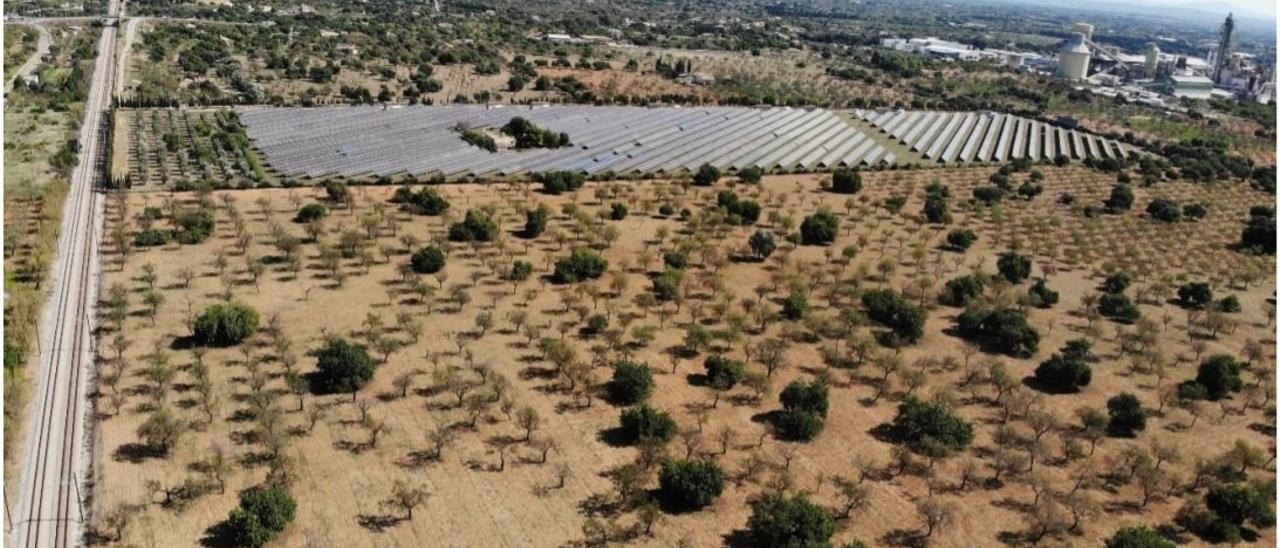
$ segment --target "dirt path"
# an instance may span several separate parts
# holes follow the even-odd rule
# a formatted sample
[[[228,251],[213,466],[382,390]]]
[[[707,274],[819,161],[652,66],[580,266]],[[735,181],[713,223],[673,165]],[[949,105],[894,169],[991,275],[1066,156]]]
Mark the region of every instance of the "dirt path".
[[[39,32],[38,37],[36,50],[28,60],[20,67],[15,72],[14,77],[6,79],[4,91],[6,95],[12,90],[14,83],[20,79],[24,79],[30,76],[40,64],[40,60],[50,52],[51,36],[46,28],[41,25],[31,25]]]

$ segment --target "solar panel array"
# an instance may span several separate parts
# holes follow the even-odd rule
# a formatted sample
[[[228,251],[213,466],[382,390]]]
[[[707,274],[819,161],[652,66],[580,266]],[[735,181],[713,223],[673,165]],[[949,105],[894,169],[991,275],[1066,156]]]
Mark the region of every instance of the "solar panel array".
[[[893,110],[889,111],[855,110],[855,114],[899,142],[928,159],[943,163],[964,162],[1003,162],[1026,157],[1033,160],[1052,159],[1061,154],[1073,159],[1123,157],[1133,151],[1128,145],[1094,135],[1012,115],[989,112],[946,112]]]
[[[453,105],[445,106],[279,108],[249,107],[238,109],[242,123],[269,164],[285,176],[375,176],[394,175],[493,176],[570,169],[589,173],[663,173],[697,169],[704,162],[725,170],[755,166],[768,170],[820,170],[843,166],[893,164],[897,158],[877,141],[833,111],[817,109],[722,107],[504,106]],[[492,153],[464,142],[454,128],[460,124],[472,128],[499,127],[518,115],[541,127],[569,134],[574,145],[557,149],[501,150]]]

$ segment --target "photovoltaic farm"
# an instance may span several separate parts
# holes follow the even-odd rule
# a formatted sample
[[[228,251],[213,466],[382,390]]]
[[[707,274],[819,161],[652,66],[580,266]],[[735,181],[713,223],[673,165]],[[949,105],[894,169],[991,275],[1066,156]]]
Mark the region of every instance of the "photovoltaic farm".
[[[1133,151],[1130,146],[1081,131],[1071,130],[1039,121],[1006,114],[990,112],[937,112],[894,110],[890,111],[856,111],[857,115],[895,140],[930,160],[945,163],[968,162],[1003,162],[1026,157],[1036,161],[1055,158],[1060,155],[1073,159],[1126,157]]]
[[[725,171],[755,166],[767,171],[810,172],[857,166],[887,166],[928,161],[1000,162],[1022,157],[1050,159],[1060,152],[1074,158],[1120,155],[1124,151],[1116,143],[1027,119],[980,113],[876,112],[783,108],[716,107],[609,107],[573,106],[497,107],[464,105],[452,106],[277,108],[243,108],[238,111],[246,132],[271,168],[284,177],[439,176],[503,176],[550,171],[576,171],[592,174],[669,174],[709,164]],[[460,138],[459,128],[479,130],[499,128],[517,115],[545,129],[569,135],[573,145],[554,149],[502,149],[490,152]],[[906,156],[900,143],[911,148]]]

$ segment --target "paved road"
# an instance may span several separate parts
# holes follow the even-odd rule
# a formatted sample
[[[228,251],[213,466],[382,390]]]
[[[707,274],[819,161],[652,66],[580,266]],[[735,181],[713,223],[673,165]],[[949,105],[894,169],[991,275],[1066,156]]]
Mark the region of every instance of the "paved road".
[[[103,139],[115,68],[116,26],[103,26],[80,134],[80,160],[71,178],[71,189],[65,203],[49,299],[42,314],[36,391],[26,430],[17,512],[12,516],[10,546],[53,547],[84,545],[86,481],[93,454],[88,432],[91,408],[85,394],[94,368],[92,343],[100,270],[98,242],[103,223],[103,202],[96,193],[108,144]],[[121,0],[111,0],[108,12],[114,15],[122,10]]]
[[[28,76],[34,72],[39,66],[43,57],[49,53],[51,42],[51,36],[46,28],[38,23],[31,26],[36,29],[38,33],[37,44],[36,50],[28,60],[11,75],[6,74],[7,79],[4,88],[4,93],[7,94],[13,89],[15,82]]]

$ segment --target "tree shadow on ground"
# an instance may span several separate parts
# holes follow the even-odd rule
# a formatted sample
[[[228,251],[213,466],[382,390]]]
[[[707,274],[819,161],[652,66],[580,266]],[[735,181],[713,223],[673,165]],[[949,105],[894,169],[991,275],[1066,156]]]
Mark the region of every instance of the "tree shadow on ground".
[[[388,529],[397,525],[405,519],[403,518],[387,514],[360,514],[357,519],[360,526],[370,531],[378,533],[384,532]]]

